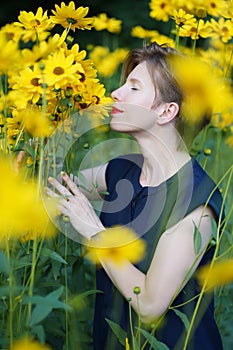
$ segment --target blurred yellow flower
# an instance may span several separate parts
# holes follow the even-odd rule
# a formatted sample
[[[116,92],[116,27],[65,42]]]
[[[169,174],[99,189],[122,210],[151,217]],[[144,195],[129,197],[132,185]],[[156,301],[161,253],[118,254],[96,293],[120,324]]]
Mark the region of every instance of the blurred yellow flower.
[[[98,235],[97,239],[92,241],[90,246],[88,244],[87,249],[88,253],[87,258],[96,264],[100,264],[100,260],[108,260],[113,262],[117,265],[123,265],[126,260],[135,263],[139,262],[144,257],[146,246],[145,241],[140,238],[134,233],[132,229],[121,226],[114,226],[103,231]]]
[[[1,216],[0,225],[0,240],[3,244],[5,239],[13,238],[19,238],[26,233],[30,232],[41,236],[49,238],[55,234],[55,229],[50,220],[56,217],[57,213],[55,201],[48,200],[38,193],[38,185],[34,182],[25,182],[25,177],[21,169],[16,173],[13,169],[10,159],[6,157],[0,157],[0,172],[1,176],[0,187],[1,198],[0,207]]]
[[[232,149],[233,147],[233,127],[231,128],[232,130],[232,135],[228,136],[226,140],[226,142]]]
[[[150,17],[155,19],[159,21],[162,21],[167,22],[169,19],[172,12],[173,8],[171,1],[167,0],[151,0],[149,4],[150,10],[151,10],[149,16],[150,14]]]
[[[20,58],[20,52],[18,48],[18,43],[12,40],[7,40],[1,33],[0,38],[0,53],[1,51],[0,60],[0,74],[3,74],[8,73],[9,70],[13,70],[16,66],[17,65]]]
[[[226,13],[228,6],[228,1],[222,0],[205,0],[202,5],[206,10],[208,14],[214,17],[224,16]]]
[[[130,347],[129,342],[127,337],[125,340],[125,350],[130,350]]]
[[[211,268],[211,265],[207,265],[198,269],[196,274],[197,276],[198,281],[201,286],[205,285],[205,287],[207,291],[211,291],[216,287],[224,285],[233,282],[233,259],[227,259],[229,260],[224,260],[217,262]]]
[[[116,71],[119,66],[124,60],[128,52],[128,50],[123,48],[119,48],[112,52],[111,53],[107,47],[97,46],[95,46],[91,53],[90,52],[90,57],[93,61],[97,69],[99,74],[103,77],[111,77]]]
[[[231,127],[232,124],[233,126],[233,114],[230,110],[224,113],[224,110],[222,113],[214,114],[212,117],[212,123],[214,126],[220,128],[218,129],[226,130],[226,128]]]
[[[116,33],[116,34],[120,33],[121,30],[122,20],[119,20],[115,18],[108,18],[107,14],[105,13],[101,13],[98,15],[93,17],[93,26],[96,31],[101,31],[106,29],[108,31],[112,33]]]
[[[227,43],[232,39],[233,35],[233,24],[232,20],[226,20],[222,17],[221,17],[217,20],[211,18],[209,24],[211,31],[211,37],[219,39],[221,39],[223,43]]]
[[[27,336],[22,339],[15,342],[11,348],[10,350],[51,350],[51,349],[48,345],[44,344],[42,344],[34,340],[27,337]]]
[[[133,27],[131,31],[131,35],[134,37],[145,39],[147,38],[151,38],[159,33],[157,32],[159,31],[153,30],[148,30],[142,27],[143,26],[136,25],[138,26]]]
[[[74,1],[72,1],[67,5],[63,2],[61,2],[61,7],[59,7],[56,3],[55,6],[55,10],[52,10],[53,16],[50,17],[50,21],[55,25],[55,24],[59,24],[65,28],[71,28],[71,30],[75,31],[75,29],[87,30],[91,29],[93,20],[92,18],[85,18],[90,8],[86,7],[82,7],[82,6],[75,9],[75,5]]]
[[[211,66],[210,66],[202,61],[197,57],[183,57],[172,58],[169,62],[173,65],[174,74],[178,83],[182,90],[184,99],[181,111],[181,115],[188,123],[193,124],[199,123],[203,117],[210,115],[214,110],[216,113],[218,108],[223,106],[223,100],[225,103],[228,99],[228,90],[225,86],[225,82],[214,75]]]
[[[5,37],[6,41],[12,40],[18,43],[20,41],[23,31],[23,29],[17,26],[13,23],[8,23],[0,29],[0,33],[1,37]]]
[[[28,108],[20,112],[19,114],[22,119],[22,124],[26,132],[28,132],[31,136],[36,137],[47,137],[51,135],[51,134],[54,130],[54,126],[53,125],[43,113],[41,109],[35,107],[33,108]]]

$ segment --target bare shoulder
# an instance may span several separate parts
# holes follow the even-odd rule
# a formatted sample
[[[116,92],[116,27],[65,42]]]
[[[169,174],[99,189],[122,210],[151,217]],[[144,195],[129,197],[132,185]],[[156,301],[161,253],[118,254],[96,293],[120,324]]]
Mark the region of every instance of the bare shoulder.
[[[165,231],[161,237],[162,240],[168,240],[166,239],[172,240],[174,239],[179,241],[180,240],[193,238],[195,227],[199,230],[202,238],[202,246],[206,245],[210,239],[212,235],[212,227],[211,223],[212,219],[215,219],[215,216],[211,207],[199,206],[180,221],[175,225]]]

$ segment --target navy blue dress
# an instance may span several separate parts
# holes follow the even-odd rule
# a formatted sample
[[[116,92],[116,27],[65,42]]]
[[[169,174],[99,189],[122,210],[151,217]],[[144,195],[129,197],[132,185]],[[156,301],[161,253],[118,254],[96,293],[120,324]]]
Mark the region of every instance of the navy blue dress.
[[[156,246],[161,235],[164,231],[178,222],[196,208],[207,203],[213,210],[218,220],[222,205],[222,198],[215,184],[194,158],[187,163],[174,175],[158,186],[150,187],[141,187],[139,180],[143,159],[141,154],[133,154],[114,159],[109,162],[106,172],[107,189],[110,194],[106,195],[101,215],[101,220],[105,227],[110,227],[118,224],[130,227],[147,243],[146,257],[136,265],[142,271],[146,273],[150,265]],[[128,301],[124,299],[114,286],[102,267],[96,270],[96,288],[104,292],[96,294],[96,303],[94,321],[94,350],[118,350],[126,348],[119,343],[105,319],[106,318],[119,324],[127,333],[130,340],[129,321],[129,308]],[[214,317],[214,305],[213,296],[205,294],[200,306],[193,329],[192,335],[187,349],[204,350],[222,350],[221,338]],[[186,334],[185,327],[179,316],[172,310],[168,310],[165,316],[163,324],[155,333],[156,338],[167,345],[170,349],[179,350],[183,349],[183,345]],[[194,275],[174,300],[171,306],[181,305],[178,310],[185,313],[190,321],[198,298],[194,298],[200,291]],[[206,265],[213,257],[214,247],[209,246],[199,265]],[[136,315],[133,311],[133,317],[137,319]]]

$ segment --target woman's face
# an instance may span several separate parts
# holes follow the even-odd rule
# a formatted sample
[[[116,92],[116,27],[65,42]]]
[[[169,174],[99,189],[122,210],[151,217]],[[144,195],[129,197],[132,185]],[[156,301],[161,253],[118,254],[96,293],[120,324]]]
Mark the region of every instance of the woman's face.
[[[149,73],[147,67],[146,62],[142,62],[134,68],[127,78],[126,82],[121,87],[114,91],[113,91],[111,95],[114,101],[128,103],[137,105],[149,109],[152,107],[154,101],[155,95],[155,89]]]
[[[142,62],[134,68],[127,78],[125,84],[111,93],[111,95],[115,103],[113,105],[111,114],[112,118],[110,124],[112,129],[120,131],[130,132],[130,130],[134,131],[135,129],[149,129],[155,121],[155,110],[152,110],[155,100],[155,88],[147,68],[146,62]]]

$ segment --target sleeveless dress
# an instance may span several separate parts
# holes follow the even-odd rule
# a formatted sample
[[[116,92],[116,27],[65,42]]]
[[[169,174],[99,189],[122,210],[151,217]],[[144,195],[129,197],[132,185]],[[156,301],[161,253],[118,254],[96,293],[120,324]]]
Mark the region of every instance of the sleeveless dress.
[[[222,205],[222,197],[215,184],[202,168],[194,157],[186,163],[177,173],[158,186],[150,187],[142,187],[139,182],[140,173],[143,162],[143,156],[139,154],[131,154],[116,158],[109,162],[106,172],[107,189],[108,193],[105,198],[100,218],[105,227],[110,227],[118,224],[130,227],[146,242],[146,257],[136,265],[142,271],[146,273],[150,265],[156,246],[161,235],[165,230],[177,223],[196,208],[208,202],[218,220]],[[96,288],[103,293],[96,293],[96,298],[94,322],[94,350],[115,350],[126,349],[119,342],[106,321],[108,319],[120,325],[127,333],[130,340],[129,317],[129,305],[127,300],[122,297],[102,268],[96,268]],[[189,342],[187,350],[222,350],[221,338],[214,317],[214,304],[213,295],[206,293],[202,299]],[[155,333],[156,339],[166,344],[169,349],[182,350],[186,333],[184,324],[181,319],[174,311],[169,309],[166,314],[163,323]],[[176,310],[186,314],[190,321],[198,298],[194,298],[200,291],[194,274],[172,303],[172,306],[181,305]],[[207,264],[213,256],[214,247],[210,246],[206,251],[199,266]],[[138,320],[133,310],[133,317]],[[149,349],[149,346],[144,348]]]

